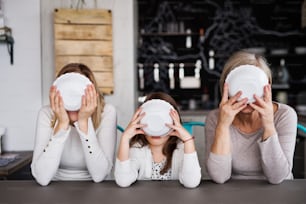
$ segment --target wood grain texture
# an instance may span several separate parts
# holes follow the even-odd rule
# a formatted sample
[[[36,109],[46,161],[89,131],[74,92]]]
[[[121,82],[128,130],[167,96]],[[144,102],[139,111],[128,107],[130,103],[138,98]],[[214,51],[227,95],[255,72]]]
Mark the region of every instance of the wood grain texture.
[[[54,32],[55,68],[56,74],[63,67],[69,63],[82,63],[88,66],[93,72],[101,92],[105,94],[112,94],[114,89],[113,74],[113,54],[112,31],[112,14],[109,10],[101,9],[82,9],[78,10],[74,9],[54,9]]]

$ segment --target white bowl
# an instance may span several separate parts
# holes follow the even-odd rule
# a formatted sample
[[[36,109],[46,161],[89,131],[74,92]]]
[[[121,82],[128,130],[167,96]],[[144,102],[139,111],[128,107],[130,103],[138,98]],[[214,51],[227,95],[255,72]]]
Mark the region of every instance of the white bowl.
[[[229,96],[231,97],[235,95],[238,91],[242,91],[242,94],[238,100],[240,100],[244,98],[248,98],[248,103],[252,103],[255,102],[254,95],[255,94],[260,97],[263,97],[264,91],[264,86],[268,84],[268,78],[265,72],[260,68],[253,65],[241,65],[231,71],[228,75],[225,81],[226,82],[228,83],[229,91]]]
[[[142,124],[146,124],[146,127],[143,128],[143,131],[149,136],[166,136],[171,130],[170,128],[165,125],[174,123],[170,115],[170,109],[174,109],[172,105],[167,102],[163,100],[157,99],[152,99],[142,104],[142,112],[145,112],[145,115],[140,122]]]
[[[68,73],[62,75],[55,80],[53,84],[59,91],[62,97],[64,104],[64,108],[69,111],[76,111],[80,109],[82,102],[82,96],[84,95],[87,85],[93,84],[91,82],[88,78],[81,74],[77,73]]]

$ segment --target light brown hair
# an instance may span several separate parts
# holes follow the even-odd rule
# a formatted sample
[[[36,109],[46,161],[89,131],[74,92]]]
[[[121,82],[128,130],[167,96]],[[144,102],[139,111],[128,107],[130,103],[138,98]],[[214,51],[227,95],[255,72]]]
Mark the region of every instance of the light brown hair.
[[[223,95],[223,87],[227,76],[232,70],[241,65],[253,65],[258,67],[262,69],[266,74],[268,78],[269,82],[269,84],[272,84],[272,75],[266,59],[262,56],[258,54],[255,54],[245,50],[240,50],[242,51],[235,52],[227,61],[224,66],[220,79],[219,84],[221,92],[221,95]]]
[[[171,168],[172,162],[172,158],[174,150],[177,148],[177,144],[179,140],[178,137],[174,136],[170,136],[169,138],[163,147],[162,152],[166,157],[166,163],[162,170],[161,169],[160,174],[164,174],[165,173]],[[177,104],[173,98],[169,95],[165,93],[161,92],[155,92],[150,94],[146,97],[146,98],[145,102],[150,100],[153,99],[160,99],[165,101],[171,104],[175,110],[179,113],[178,109]],[[132,138],[130,142],[130,146],[132,146],[137,143],[142,147],[143,147],[149,144],[149,143],[145,137],[145,135],[139,134]]]
[[[98,128],[102,119],[101,116],[102,113],[105,105],[104,98],[102,94],[99,90],[97,83],[93,74],[93,73],[90,68],[89,69],[86,65],[79,63],[71,63],[66,65],[59,71],[58,75],[57,73],[57,78],[62,75],[68,73],[73,73],[71,72],[78,73],[79,73],[87,77],[93,84],[98,94],[97,100],[97,104],[98,104],[96,109],[92,115],[92,119],[94,127],[96,130]],[[58,119],[54,116],[51,122],[51,127],[54,127],[57,120]]]

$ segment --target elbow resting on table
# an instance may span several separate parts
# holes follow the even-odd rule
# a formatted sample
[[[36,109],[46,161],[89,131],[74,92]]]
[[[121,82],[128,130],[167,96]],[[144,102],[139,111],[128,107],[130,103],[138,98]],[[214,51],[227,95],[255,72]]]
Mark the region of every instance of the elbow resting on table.
[[[36,182],[42,186],[47,186],[50,182],[52,180],[45,178],[39,178],[35,177]]]
[[[100,175],[96,176],[92,176],[92,178],[93,182],[98,183],[103,181],[105,177],[104,175],[100,176]]]
[[[275,184],[276,185],[282,183],[284,180],[284,178],[268,178],[268,182],[271,184]]]
[[[219,184],[223,184],[229,180],[230,178],[230,176],[226,176],[222,177],[218,176],[218,177],[211,176],[211,178],[215,183]]]
[[[51,180],[52,179],[45,176],[40,176],[36,173],[34,172],[33,167],[31,167],[32,169],[32,174],[36,181],[36,182],[42,186],[47,186],[50,182]]]
[[[195,188],[200,184],[201,180],[201,173],[200,173],[196,176],[187,176],[186,178],[182,177],[179,179],[181,184],[185,187],[188,188]]]
[[[200,180],[196,182],[187,182],[183,183],[183,186],[187,188],[194,188],[198,187],[201,181]]]
[[[127,187],[131,186],[132,182],[129,181],[125,179],[115,179],[116,184],[119,186],[124,188]]]

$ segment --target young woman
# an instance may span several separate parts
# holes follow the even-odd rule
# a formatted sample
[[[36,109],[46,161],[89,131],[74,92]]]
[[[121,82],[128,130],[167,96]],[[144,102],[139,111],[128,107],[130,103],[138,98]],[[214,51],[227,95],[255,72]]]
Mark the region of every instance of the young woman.
[[[82,64],[72,63],[62,68],[57,77],[70,75],[68,73],[78,73],[86,77],[90,80],[91,84],[87,86],[82,97],[81,101],[80,109],[75,111],[67,111],[64,107],[63,99],[60,92],[56,86],[51,86],[49,97],[50,99],[50,105],[42,107],[38,114],[36,136],[33,159],[31,166],[32,174],[38,183],[44,186],[49,184],[50,180],[92,180],[95,182],[101,182],[111,171],[114,157],[116,138],[116,123],[117,125],[116,111],[113,106],[104,103],[104,98],[99,92],[92,71],[86,66]]]
[[[272,101],[271,85],[272,81],[271,72],[267,64],[265,59],[261,56],[244,51],[239,51],[232,56],[226,63],[220,79],[220,84],[222,95],[222,99],[218,109],[211,111],[206,118],[205,134],[206,142],[206,166],[210,177],[217,183],[225,183],[229,178],[240,179],[265,179],[274,184],[280,183],[285,179],[293,179],[292,173],[293,159],[296,139],[297,121],[297,115],[294,109],[286,105]],[[243,65],[251,65],[259,69],[263,70],[268,79],[268,84],[263,87],[263,98],[256,95],[253,96],[255,102],[249,103],[247,98],[239,99],[243,93],[239,91],[230,98],[229,93],[230,84],[225,82],[228,75],[238,67],[243,68],[249,67]],[[243,80],[242,75],[238,80]],[[258,83],[257,79],[254,83]]]
[[[173,121],[173,124],[165,124],[172,129],[166,136],[158,137],[153,137],[149,135],[146,135],[143,129],[146,125],[139,123],[146,113],[140,108],[137,110],[125,131],[123,132],[120,143],[115,168],[115,179],[117,184],[122,187],[128,187],[137,180],[174,180],[179,179],[180,183],[189,188],[193,188],[199,185],[201,178],[201,171],[194,143],[193,137],[185,130],[181,124],[180,118],[175,101],[172,97],[164,93],[158,92],[150,94],[146,99],[146,102],[155,99],[161,99],[171,104],[174,109],[171,109],[169,113]]]

